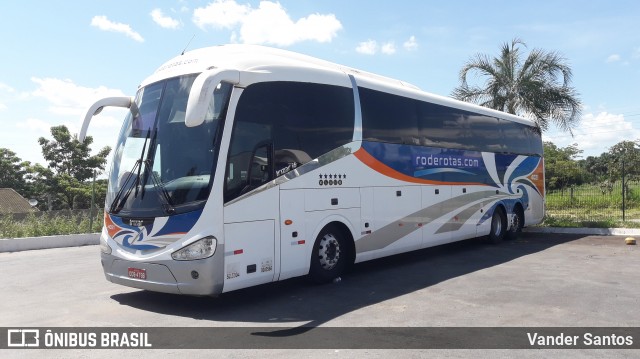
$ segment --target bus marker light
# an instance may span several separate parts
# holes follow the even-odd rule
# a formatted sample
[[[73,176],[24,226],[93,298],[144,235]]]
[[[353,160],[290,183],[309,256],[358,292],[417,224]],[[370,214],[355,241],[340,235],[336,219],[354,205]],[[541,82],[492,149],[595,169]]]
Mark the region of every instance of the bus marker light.
[[[284,223],[285,225],[289,225],[293,224],[293,221],[289,219],[285,220]]]
[[[234,250],[233,254],[236,255],[242,254],[243,253],[243,249],[237,249],[239,250]]]

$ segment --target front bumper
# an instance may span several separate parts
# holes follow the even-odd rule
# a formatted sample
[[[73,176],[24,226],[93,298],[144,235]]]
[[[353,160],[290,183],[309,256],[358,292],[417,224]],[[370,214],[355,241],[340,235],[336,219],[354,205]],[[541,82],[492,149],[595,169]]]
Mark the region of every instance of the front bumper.
[[[159,292],[203,296],[216,296],[222,292],[224,283],[224,246],[218,243],[214,256],[205,259],[189,261],[180,261],[170,260],[145,262],[122,259],[111,254],[101,253],[101,260],[106,279],[114,283],[135,288]],[[145,280],[128,277],[128,271],[129,267],[144,269],[147,276]],[[193,271],[198,273],[197,277],[192,276]]]

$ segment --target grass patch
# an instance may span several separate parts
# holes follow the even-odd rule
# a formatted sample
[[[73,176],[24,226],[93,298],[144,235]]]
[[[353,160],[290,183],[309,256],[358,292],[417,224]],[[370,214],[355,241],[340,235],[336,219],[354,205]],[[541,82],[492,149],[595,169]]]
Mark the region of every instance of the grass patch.
[[[558,190],[547,191],[545,199],[546,211],[545,226],[604,228],[640,228],[640,184],[636,182],[629,182],[624,204],[625,210],[625,221],[622,220],[623,214],[622,187],[621,183],[616,183],[607,188],[599,185],[589,184]]]
[[[546,216],[541,224],[537,225],[541,227],[555,227],[578,228],[640,228],[640,222],[615,220],[613,219],[591,220],[583,220],[573,217]]]
[[[32,214],[21,220],[17,220],[10,216],[4,216],[0,217],[0,238],[16,238],[74,234],[89,233],[89,229],[90,219],[88,215],[79,214],[64,216],[38,216]],[[99,231],[103,224],[103,214],[100,212],[94,216],[93,221],[92,232]]]

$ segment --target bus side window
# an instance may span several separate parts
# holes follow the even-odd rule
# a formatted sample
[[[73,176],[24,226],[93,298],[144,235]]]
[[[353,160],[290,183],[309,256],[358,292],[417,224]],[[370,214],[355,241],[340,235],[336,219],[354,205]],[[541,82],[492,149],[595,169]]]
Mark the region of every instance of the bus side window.
[[[248,158],[236,158],[240,156],[252,156],[244,153],[252,151],[255,145],[261,141],[269,141],[272,145],[275,176],[280,176],[318,157],[350,142],[353,138],[354,105],[353,94],[351,88],[313,83],[278,81],[252,84],[245,89],[238,103],[227,168],[225,201],[235,198],[242,189],[247,186]],[[239,179],[243,174],[245,179]]]
[[[246,121],[237,121],[234,127],[227,162],[225,180],[224,200],[227,202],[246,192],[246,188],[252,184],[252,179],[250,176],[258,175],[258,172],[252,171],[257,153],[257,149],[260,143],[269,142],[271,137],[269,127],[258,123]]]
[[[359,90],[362,109],[363,127],[363,139],[370,141],[415,145],[420,145],[418,118],[418,101],[400,96],[386,93],[362,87]]]

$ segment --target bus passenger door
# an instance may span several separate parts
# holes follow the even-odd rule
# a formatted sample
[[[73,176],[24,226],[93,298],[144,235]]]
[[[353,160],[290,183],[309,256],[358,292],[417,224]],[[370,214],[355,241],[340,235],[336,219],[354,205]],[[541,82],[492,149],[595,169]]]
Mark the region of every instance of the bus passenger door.
[[[231,156],[228,163],[226,178],[229,200],[224,206],[225,270],[223,292],[247,287],[273,281],[277,268],[279,250],[276,249],[276,227],[275,223],[279,222],[279,192],[277,187],[269,188],[265,185],[271,180],[272,164],[271,148],[269,143],[262,144],[258,143],[247,157],[244,153]]]

